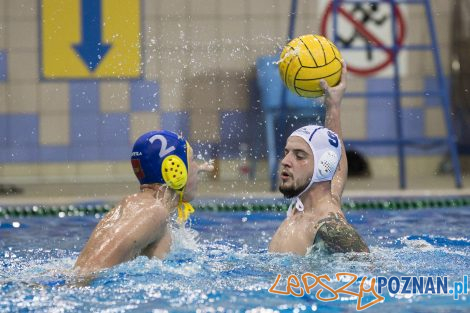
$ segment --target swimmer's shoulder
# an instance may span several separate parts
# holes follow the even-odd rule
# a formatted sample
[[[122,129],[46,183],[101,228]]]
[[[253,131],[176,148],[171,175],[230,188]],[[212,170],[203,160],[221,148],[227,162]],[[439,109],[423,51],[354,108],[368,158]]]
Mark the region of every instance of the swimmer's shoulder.
[[[157,206],[157,203],[154,197],[149,196],[148,194],[142,193],[136,193],[127,196],[123,198],[120,202],[116,204],[115,209],[119,209],[125,211],[129,208],[131,208],[134,212],[139,209],[143,209],[150,208]]]
[[[155,203],[155,199],[151,194],[143,192],[136,192],[138,193],[131,194],[123,198],[121,201],[122,204],[135,204],[146,203],[144,204],[151,203]]]
[[[315,243],[321,242],[322,244],[329,252],[334,253],[341,252],[339,253],[352,252],[369,252],[369,249],[364,241],[354,228],[350,225],[342,214],[335,213],[331,213],[325,218],[319,220],[317,226],[318,228],[315,239]]]

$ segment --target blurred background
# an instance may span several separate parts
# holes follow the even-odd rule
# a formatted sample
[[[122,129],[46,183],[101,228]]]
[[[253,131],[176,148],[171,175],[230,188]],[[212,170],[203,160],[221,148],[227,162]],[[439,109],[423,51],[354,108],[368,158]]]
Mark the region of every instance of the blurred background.
[[[321,100],[292,99],[293,95],[284,95],[277,77],[262,71],[264,66],[274,66],[268,57],[276,58],[290,37],[311,33],[322,34],[335,41],[350,69],[348,91],[352,96],[345,99],[342,108],[343,131],[349,152],[351,176],[346,191],[370,193],[375,191],[425,190],[431,194],[455,188],[460,174],[463,187],[468,179],[470,144],[469,134],[470,42],[470,0],[424,1],[412,5],[401,0],[393,13],[388,2],[371,2],[341,3],[343,14],[331,8],[331,0],[301,0],[293,2],[285,0],[120,0],[0,0],[0,196],[5,202],[9,199],[76,197],[119,197],[139,189],[129,161],[133,142],[142,132],[162,128],[182,134],[191,142],[200,160],[215,159],[216,172],[203,178],[200,190],[202,194],[238,195],[242,192],[269,193],[272,187],[268,158],[278,154],[290,130],[307,122],[322,122],[321,111],[312,110],[311,115],[290,113],[297,101],[311,101],[312,107],[321,108]],[[402,149],[404,163],[400,166],[399,149],[394,145],[360,144],[365,141],[396,140],[400,131],[403,138],[420,139]],[[266,115],[271,109],[279,113],[274,128],[277,147],[270,150],[267,143]],[[400,45],[428,45],[419,49],[398,49],[396,64],[393,54],[377,47],[376,38],[383,46],[393,47],[394,31]],[[452,148],[458,151],[460,172],[456,174]],[[429,22],[435,26],[437,42],[433,44]],[[441,76],[436,65],[436,50],[440,55]],[[278,102],[269,104],[266,95],[274,95]],[[431,15],[426,15],[426,4],[431,4]],[[416,96],[406,97],[406,92],[416,92]],[[400,120],[396,123],[397,107]]]

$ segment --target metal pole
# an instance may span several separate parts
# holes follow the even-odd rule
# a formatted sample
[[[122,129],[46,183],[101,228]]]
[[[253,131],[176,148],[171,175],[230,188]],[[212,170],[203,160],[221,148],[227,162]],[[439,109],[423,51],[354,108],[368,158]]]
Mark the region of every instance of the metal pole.
[[[284,120],[286,119],[287,103],[287,89],[284,85],[281,91],[281,105],[279,119],[280,121],[279,134],[285,138],[286,134],[285,135],[286,129],[286,123]],[[295,25],[297,9],[297,0],[291,0],[291,6],[289,20],[288,37],[286,42],[289,42],[293,38],[295,29]],[[275,189],[277,177],[277,166],[273,166],[271,169],[271,190],[274,191]],[[276,161],[278,158],[278,151],[276,143],[274,151],[270,152],[275,154]],[[274,127],[275,129],[276,121],[273,122]]]
[[[292,0],[291,3],[290,16],[288,32],[288,35],[286,43],[290,41],[293,37],[294,35],[296,18],[297,8],[297,0]],[[281,120],[285,118],[286,111],[287,107],[287,88],[283,85],[281,96],[281,111],[280,118]],[[285,123],[281,123],[280,128],[280,132],[284,137],[285,127]]]
[[[461,170],[456,141],[456,138],[452,122],[450,109],[449,90],[448,82],[445,78],[441,64],[440,55],[435,28],[432,18],[430,0],[425,0],[425,4],[428,26],[430,32],[432,44],[432,51],[434,55],[434,60],[439,83],[441,87],[441,98],[443,102],[444,116],[445,116],[447,131],[447,142],[450,151],[453,167],[455,183],[457,188],[461,188],[462,186]]]
[[[338,8],[342,0],[333,0],[333,23],[333,39],[336,44],[339,40],[338,31]]]
[[[393,77],[394,85],[394,95],[395,117],[396,132],[398,141],[397,150],[398,148],[399,170],[400,189],[406,189],[407,186],[406,181],[406,172],[405,155],[403,139],[402,113],[401,100],[400,72],[399,64],[398,55],[400,48],[397,42],[396,19],[396,14],[395,9],[396,5],[394,0],[389,0],[392,14],[392,21],[391,25],[392,31],[392,41],[393,39],[392,47],[393,65],[394,73]]]

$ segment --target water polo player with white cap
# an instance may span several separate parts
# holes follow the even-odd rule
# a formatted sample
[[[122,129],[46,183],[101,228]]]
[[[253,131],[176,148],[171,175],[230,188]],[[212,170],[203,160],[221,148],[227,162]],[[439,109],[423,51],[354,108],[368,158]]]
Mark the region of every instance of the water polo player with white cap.
[[[301,128],[293,132],[289,137],[298,137],[303,139],[309,146],[313,154],[313,171],[307,184],[296,189],[301,189],[299,194],[295,195],[295,199],[291,204],[287,213],[289,217],[293,214],[293,210],[304,211],[304,206],[300,197],[304,193],[315,183],[326,181],[331,181],[335,173],[341,157],[341,143],[335,133],[321,126],[315,125],[310,125]],[[283,191],[282,186],[280,186],[281,192]]]
[[[194,161],[192,149],[187,141],[175,133],[163,130],[147,132],[139,137],[135,143],[131,155],[131,162],[133,170],[140,183],[140,192],[126,197],[108,213],[99,222],[76,261],[75,268],[79,274],[86,274],[130,260],[140,255],[163,258],[169,251],[171,244],[171,236],[168,224],[173,212],[178,211],[178,221],[182,225],[194,210],[189,202],[193,199],[197,186],[197,171],[210,171],[214,168],[208,163],[199,165]]]
[[[344,64],[340,84],[334,87],[329,87],[324,80],[320,83],[325,95],[324,102],[326,109],[325,126],[311,125],[300,128],[295,131],[288,137],[284,152],[284,157],[281,162],[279,190],[283,193],[286,198],[293,199],[286,217],[273,236],[269,248],[269,252],[285,253],[289,252],[304,255],[308,253],[312,247],[323,247],[330,252],[368,252],[368,247],[356,231],[347,221],[341,210],[341,198],[347,176],[347,161],[344,148],[341,141],[340,106],[346,87],[346,67]]]

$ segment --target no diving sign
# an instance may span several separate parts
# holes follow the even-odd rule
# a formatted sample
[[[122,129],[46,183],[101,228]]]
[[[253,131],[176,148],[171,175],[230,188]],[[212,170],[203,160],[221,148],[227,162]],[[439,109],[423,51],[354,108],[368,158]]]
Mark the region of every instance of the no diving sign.
[[[394,60],[394,54],[398,52],[404,41],[406,33],[403,8],[394,3],[382,2],[372,2],[340,3],[343,1],[321,1],[323,15],[320,27],[321,33],[330,39],[334,39],[333,26],[337,25],[336,41],[343,57],[346,61],[349,71],[358,75],[376,75],[387,76],[393,73],[392,65]],[[404,74],[406,54],[400,53],[398,59],[400,67],[400,74]],[[393,51],[393,43],[394,31],[398,50]],[[395,15],[395,24],[392,28],[393,15]],[[333,13],[336,12],[336,21]]]

